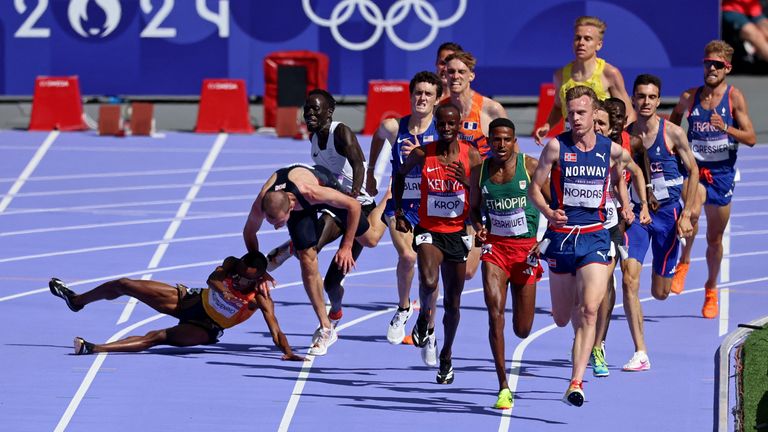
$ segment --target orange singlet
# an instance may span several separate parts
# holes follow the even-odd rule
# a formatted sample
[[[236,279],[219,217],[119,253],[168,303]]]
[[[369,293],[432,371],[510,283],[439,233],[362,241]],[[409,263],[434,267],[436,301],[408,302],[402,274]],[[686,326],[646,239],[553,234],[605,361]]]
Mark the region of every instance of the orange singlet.
[[[460,141],[473,146],[478,149],[482,158],[485,159],[490,151],[490,147],[482,129],[481,120],[481,115],[483,103],[483,96],[477,92],[473,91],[470,114],[467,117],[463,118],[459,134]],[[450,98],[445,98],[439,103],[443,105],[450,103]]]
[[[468,192],[461,183],[450,179],[448,170],[439,160],[436,154],[438,142],[423,145],[426,156],[422,167],[421,188],[422,193],[419,210],[419,226],[429,231],[440,233],[454,233],[464,229],[465,221],[469,211]],[[469,146],[459,144],[460,151],[458,160],[464,165],[465,175],[469,178],[470,174]]]
[[[208,316],[223,328],[230,328],[248,319],[256,311],[249,309],[248,304],[257,296],[255,291],[245,294],[233,288],[233,278],[227,277],[223,282],[225,289],[236,298],[232,300],[227,300],[218,291],[209,288],[202,291],[202,298],[203,306]]]

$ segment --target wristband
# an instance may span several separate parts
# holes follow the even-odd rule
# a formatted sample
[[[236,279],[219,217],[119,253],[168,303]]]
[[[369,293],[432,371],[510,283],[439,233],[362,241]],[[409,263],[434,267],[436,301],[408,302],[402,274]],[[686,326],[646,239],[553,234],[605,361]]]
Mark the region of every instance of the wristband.
[[[653,189],[653,185],[651,184],[646,184],[646,188],[651,189]]]
[[[723,132],[727,132],[727,131],[729,127],[729,125],[727,124],[725,124],[723,130]]]

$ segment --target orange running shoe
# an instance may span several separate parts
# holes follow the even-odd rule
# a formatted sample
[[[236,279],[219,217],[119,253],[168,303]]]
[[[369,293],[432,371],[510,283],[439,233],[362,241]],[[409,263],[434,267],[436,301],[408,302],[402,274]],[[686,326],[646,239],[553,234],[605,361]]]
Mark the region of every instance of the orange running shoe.
[[[689,269],[690,263],[684,263],[680,262],[676,267],[672,282],[671,289],[673,293],[678,295],[682,293],[684,289],[685,280]]]
[[[717,289],[705,289],[705,300],[704,304],[702,308],[702,316],[709,319],[713,319],[717,317],[719,309],[718,302],[718,293]]]

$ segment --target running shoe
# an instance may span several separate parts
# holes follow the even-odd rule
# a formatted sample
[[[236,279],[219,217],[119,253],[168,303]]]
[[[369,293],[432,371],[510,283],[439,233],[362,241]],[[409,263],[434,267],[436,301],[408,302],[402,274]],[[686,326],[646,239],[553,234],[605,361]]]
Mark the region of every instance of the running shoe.
[[[583,406],[584,400],[583,383],[579,380],[572,380],[568,388],[563,397],[563,402],[569,405],[579,407]]]
[[[398,309],[395,313],[389,324],[387,332],[387,339],[390,344],[401,344],[405,337],[405,325],[407,321],[413,313],[413,308],[409,305],[408,309]]]
[[[508,387],[500,391],[496,402],[494,406],[495,409],[500,409],[502,410],[511,409],[513,405],[513,399],[511,391]]]
[[[427,343],[421,349],[421,357],[425,365],[432,367],[436,366],[438,362],[437,359],[437,342],[436,335],[433,328],[427,338]]]
[[[717,317],[719,309],[718,302],[718,293],[717,289],[705,289],[705,300],[704,304],[702,308],[702,315],[704,318],[713,319]]]
[[[94,344],[90,343],[79,337],[74,337],[74,355],[82,355],[93,354]]]
[[[671,286],[671,291],[675,294],[681,294],[684,289],[685,280],[689,269],[690,263],[683,263],[681,262],[676,266]]]
[[[421,348],[427,344],[428,332],[428,322],[422,319],[421,315],[419,315],[416,324],[413,328],[411,336],[414,346]]]
[[[604,353],[604,348],[600,348],[594,347],[590,356],[590,363],[592,366],[593,376],[598,377],[606,377],[610,374],[605,360]]]
[[[312,346],[309,351],[309,355],[321,356],[326,354],[328,349],[331,345],[337,341],[337,336],[336,332],[334,328],[328,329],[324,328],[320,330],[320,334],[318,339]]]
[[[636,351],[630,361],[622,367],[622,371],[634,372],[645,371],[650,370],[651,366],[650,360],[647,355],[644,351]]]
[[[267,254],[267,258],[268,262],[266,271],[270,272],[275,270],[293,255],[295,254],[292,241],[289,240],[273,249]]]
[[[450,359],[446,360],[440,359],[440,363],[439,370],[436,377],[436,382],[439,384],[451,384],[454,380],[454,373]]]
[[[49,288],[51,293],[56,296],[63,299],[70,310],[76,312],[82,309],[82,306],[78,307],[74,305],[73,301],[73,297],[76,296],[76,293],[69,289],[64,282],[56,278],[52,278],[49,282]]]

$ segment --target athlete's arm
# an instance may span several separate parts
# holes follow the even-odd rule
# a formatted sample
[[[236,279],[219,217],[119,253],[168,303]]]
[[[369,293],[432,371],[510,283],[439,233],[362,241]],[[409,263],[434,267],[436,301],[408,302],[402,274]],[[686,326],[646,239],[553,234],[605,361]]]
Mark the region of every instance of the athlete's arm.
[[[349,127],[343,124],[339,124],[334,131],[334,145],[337,152],[348,160],[352,168],[353,173],[352,186],[350,195],[355,198],[359,196],[362,188],[365,175],[364,163],[365,159],[362,149],[355,135]]]
[[[484,135],[488,137],[488,128],[491,121],[497,118],[508,118],[507,112],[500,103],[489,98],[483,96],[483,105],[481,113],[481,129]]]
[[[402,198],[405,186],[405,176],[412,169],[417,166],[421,166],[425,159],[425,154],[423,148],[419,147],[414,149],[408,156],[404,164],[402,164],[398,172],[394,173],[393,188],[393,197],[395,205],[396,230],[403,232],[408,232],[412,230],[410,224],[406,219],[402,217]]]
[[[482,216],[481,212],[482,206],[482,194],[480,188],[480,179],[481,169],[471,171],[469,195],[470,209],[470,218],[475,231],[476,238],[483,242],[485,241],[487,233],[482,221]]]
[[[276,178],[276,174],[273,174],[267,181],[252,205],[250,212],[243,230],[243,236],[246,247],[249,252],[254,252],[259,250],[259,244],[256,234],[259,230],[265,218],[265,216],[262,211],[262,200],[268,189],[270,187],[274,184]]]
[[[529,178],[532,178],[540,161],[532,157],[526,155],[524,158],[525,160],[525,165]],[[548,206],[551,200],[550,180],[548,176],[541,189],[541,193],[543,194],[545,200]]]
[[[625,169],[630,172],[630,174],[637,184],[645,184],[645,179],[642,171],[638,165],[633,161],[629,153],[618,144],[614,142],[611,147],[611,158],[615,166],[617,172],[620,173]],[[643,225],[651,222],[650,216],[648,211],[647,188],[637,188],[637,192],[641,202],[640,221]],[[622,204],[627,205],[628,201]]]
[[[643,188],[647,191],[653,190],[650,180],[651,180],[650,169],[650,162],[647,151],[640,137],[632,135],[630,137],[630,144],[635,163],[641,168],[645,181],[644,185],[634,181],[633,186],[637,192],[638,188]],[[646,193],[650,210],[657,211],[659,207],[658,201],[653,193]]]
[[[608,90],[611,96],[621,99],[625,103],[626,109],[627,124],[628,124],[636,120],[636,114],[626,89],[625,86],[625,82],[619,69],[610,64],[606,64],[603,74],[608,82],[609,86]]]
[[[669,121],[679,126],[680,126],[685,115],[689,110],[692,102],[692,98],[696,91],[696,87],[685,91],[681,94],[677,103],[669,117]]]
[[[378,195],[378,187],[377,180],[375,176],[375,171],[376,167],[379,163],[379,158],[385,155],[382,150],[386,141],[392,146],[396,139],[399,122],[395,119],[385,119],[381,124],[372,138],[369,154],[369,164],[367,169],[366,182],[366,191],[372,196]]]
[[[336,208],[342,209],[347,211],[346,229],[343,236],[336,254],[334,260],[343,272],[346,273],[354,267],[355,263],[351,251],[361,214],[361,207],[359,202],[355,199],[334,189],[318,185],[308,184],[303,184],[301,187],[301,192],[310,204],[319,204],[323,203]]]
[[[678,235],[682,237],[689,237],[693,231],[690,219],[691,215],[690,205],[695,201],[698,187],[699,170],[695,160],[686,136],[682,129],[678,126],[674,125],[666,129],[675,151],[689,174],[689,179],[686,192],[683,196],[683,208],[677,224]]]
[[[753,147],[756,143],[756,136],[752,122],[748,111],[748,107],[746,99],[741,91],[733,86],[731,93],[731,100],[732,114],[738,127],[732,126],[728,127],[725,132],[731,136],[740,143]]]
[[[239,260],[238,258],[231,256],[226,258],[225,259],[221,266],[217,266],[215,270],[210,274],[206,282],[208,287],[218,292],[228,299],[233,297],[225,287],[223,282],[226,277],[233,272]]]
[[[554,138],[547,143],[542,151],[538,165],[533,175],[532,180],[533,185],[528,190],[528,197],[546,219],[554,226],[561,227],[567,223],[567,217],[563,209],[552,210],[547,204],[544,196],[542,190],[549,176],[553,166],[559,160],[560,147],[558,139]]]
[[[261,293],[257,292],[255,299],[248,305],[251,310],[258,308],[260,309],[267,325],[274,343],[283,353],[282,360],[295,361],[303,361],[307,359],[294,353],[285,335],[281,330],[278,322],[274,313],[274,305],[271,299]]]
[[[561,120],[563,120],[562,113],[562,102],[560,99],[560,89],[562,85],[562,69],[558,69],[555,73],[553,77],[555,92],[554,104],[549,114],[545,124],[541,125],[534,133],[534,139],[538,145],[544,145],[543,141],[551,129]]]

